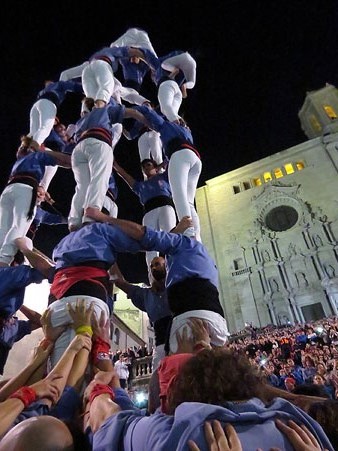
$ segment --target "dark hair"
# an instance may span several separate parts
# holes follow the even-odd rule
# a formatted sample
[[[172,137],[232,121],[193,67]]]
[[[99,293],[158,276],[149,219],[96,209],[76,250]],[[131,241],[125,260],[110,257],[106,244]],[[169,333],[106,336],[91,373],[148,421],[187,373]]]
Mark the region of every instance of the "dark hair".
[[[322,427],[324,431],[328,437],[334,449],[338,450],[338,431],[337,427],[338,405],[338,400],[333,400],[329,399],[324,401],[311,404],[308,412],[310,416],[316,420]]]
[[[141,162],[141,164],[142,168],[145,164],[150,163],[152,163],[154,167],[157,167],[157,163],[155,162],[156,161],[150,158],[145,158],[147,159],[143,159]]]
[[[255,367],[251,365],[248,359],[244,356],[230,350],[222,349],[204,350],[195,355],[184,364],[168,390],[168,413],[173,413],[176,407],[183,402],[199,402],[208,404],[223,405],[228,401],[233,401],[246,400],[256,396],[264,402],[268,401],[265,391],[265,385],[264,380]]]
[[[323,385],[321,385],[310,383],[312,384],[308,383],[306,384],[302,384],[295,387],[292,391],[292,393],[297,394],[312,396],[327,398],[329,398],[329,396]]]

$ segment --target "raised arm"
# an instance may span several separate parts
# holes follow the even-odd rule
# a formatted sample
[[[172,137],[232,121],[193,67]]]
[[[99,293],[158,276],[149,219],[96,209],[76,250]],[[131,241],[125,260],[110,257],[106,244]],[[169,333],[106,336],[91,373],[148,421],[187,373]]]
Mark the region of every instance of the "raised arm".
[[[113,164],[113,166],[118,175],[126,182],[132,190],[135,183],[137,181],[119,165],[115,160]]]
[[[36,269],[40,272],[47,278],[49,278],[54,270],[54,265],[49,261],[48,257],[44,256],[41,252],[32,249],[33,244],[31,240],[27,237],[22,237],[15,239],[15,244],[18,248],[28,260],[32,267]]]
[[[71,156],[65,153],[52,151],[53,150],[45,150],[45,152],[47,152],[52,156],[53,156],[56,161],[57,165],[68,169],[71,168]]]
[[[24,305],[23,304],[20,308],[20,311],[26,316],[28,320],[30,320],[31,325],[31,329],[34,330],[38,329],[38,328],[42,327],[41,322],[41,315],[40,313],[33,310]]]

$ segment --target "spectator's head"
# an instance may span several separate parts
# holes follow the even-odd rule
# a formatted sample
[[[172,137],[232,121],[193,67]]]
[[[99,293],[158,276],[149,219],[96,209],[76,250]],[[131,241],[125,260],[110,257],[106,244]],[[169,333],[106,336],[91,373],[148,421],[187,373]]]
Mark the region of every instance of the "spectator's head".
[[[228,401],[241,401],[256,397],[266,401],[265,385],[262,378],[257,369],[251,365],[246,357],[225,349],[216,349],[212,350],[204,350],[195,355],[184,364],[168,389],[168,413],[173,413],[176,407],[183,402],[200,402],[209,404],[222,405]]]
[[[0,451],[35,451],[39,449],[43,449],[46,451],[70,451],[74,450],[74,445],[73,438],[67,426],[60,420],[52,416],[44,415],[45,416],[34,417],[24,420],[12,428],[2,439],[0,443]]]
[[[295,387],[296,383],[295,379],[291,377],[286,377],[284,381],[285,389],[289,392],[293,391]]]
[[[338,410],[338,400],[331,400],[329,399],[324,401],[316,403],[312,403],[310,407],[308,412],[310,416],[316,420],[322,427],[324,431],[327,435],[334,449],[338,449],[338,430],[337,426]]]
[[[313,383],[319,385],[324,385],[325,383],[325,379],[321,374],[317,373],[313,376]]]

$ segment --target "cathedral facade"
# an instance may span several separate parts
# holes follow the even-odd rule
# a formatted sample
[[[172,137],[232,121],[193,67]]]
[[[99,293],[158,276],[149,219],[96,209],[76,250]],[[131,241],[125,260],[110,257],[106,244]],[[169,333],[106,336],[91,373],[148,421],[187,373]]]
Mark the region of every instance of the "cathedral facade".
[[[229,331],[233,333],[244,328],[246,324],[261,327],[270,324],[278,325],[300,323],[338,314],[338,130],[337,126],[338,98],[336,87],[328,85],[321,90],[307,94],[303,107],[299,113],[302,128],[309,139],[303,143],[210,180],[196,192],[196,205],[201,222],[202,240],[215,260],[219,273],[219,289],[222,303],[228,323]]]

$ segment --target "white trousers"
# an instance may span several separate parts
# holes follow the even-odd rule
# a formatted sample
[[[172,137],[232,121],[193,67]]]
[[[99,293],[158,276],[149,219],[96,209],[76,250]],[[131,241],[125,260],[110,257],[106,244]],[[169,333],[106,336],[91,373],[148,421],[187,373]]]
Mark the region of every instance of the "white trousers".
[[[14,239],[25,236],[34,218],[36,211],[36,206],[33,213],[32,219],[28,219],[27,216],[31,202],[33,187],[19,183],[15,183],[7,186],[3,191],[0,197],[0,262],[10,264],[14,257],[18,249],[14,243]]]
[[[155,230],[169,231],[176,226],[176,216],[174,208],[169,205],[165,205],[154,209],[150,211],[145,214],[142,221],[142,225],[150,227]],[[148,271],[148,276],[150,284],[152,280],[150,266],[151,261],[154,257],[159,256],[159,252],[155,251],[147,251],[145,254]]]
[[[85,95],[96,100],[102,100],[109,104],[110,98],[113,94],[115,85],[113,72],[112,68],[110,64],[102,60],[93,60],[83,69],[82,74],[82,84]]]
[[[57,109],[54,103],[47,99],[40,99],[34,103],[30,111],[30,129],[29,136],[30,136],[41,145],[49,135],[53,128],[55,120],[57,113]]]
[[[172,195],[178,219],[180,220],[185,216],[191,216],[194,230],[192,230],[186,235],[195,235],[197,240],[201,241],[200,232],[200,221],[195,206],[195,197],[198,181],[201,173],[202,167],[201,161],[193,151],[189,149],[183,149],[173,153],[169,160],[168,171],[169,182],[171,187]]]
[[[187,89],[191,89],[195,86],[196,80],[196,62],[192,56],[187,52],[186,52],[173,56],[163,61],[161,65],[165,70],[172,72],[174,69],[179,68],[183,73],[186,80],[185,84]]]
[[[160,84],[158,91],[158,99],[160,107],[161,112],[165,115],[167,119],[171,122],[178,120],[180,117],[178,113],[182,102],[182,93],[179,86],[175,81],[171,80],[166,80]]]
[[[155,347],[152,354],[152,372],[153,372],[158,368],[161,361],[165,356],[165,346],[166,345],[162,344]]]
[[[138,140],[138,149],[141,163],[145,159],[153,159],[157,164],[161,164],[163,161],[163,155],[162,144],[159,133],[153,130],[151,130],[142,134]]]
[[[156,53],[151,43],[149,38],[148,33],[141,29],[135,28],[129,28],[126,32],[117,39],[110,44],[110,47],[115,47],[113,46],[120,47],[127,46],[144,48],[149,50],[156,55]]]
[[[46,190],[44,191],[48,191],[48,188],[53,178],[57,171],[58,167],[57,165],[55,166],[46,166],[44,175],[40,183],[40,185]]]
[[[75,331],[71,326],[73,322],[68,312],[67,303],[68,303],[74,308],[78,299],[82,299],[86,300],[86,308],[88,308],[91,303],[94,303],[94,313],[97,319],[99,320],[103,311],[105,319],[109,319],[109,309],[107,304],[100,299],[94,297],[83,295],[78,295],[76,296],[68,296],[52,303],[48,308],[51,312],[51,323],[53,327],[64,326],[69,326],[56,341],[50,357],[51,366],[54,367],[74,337],[75,335]]]
[[[170,351],[173,353],[177,352],[177,345],[176,332],[182,334],[182,329],[187,326],[187,336],[192,337],[191,329],[187,322],[190,318],[196,318],[201,319],[206,322],[210,338],[211,344],[219,347],[225,344],[229,335],[226,320],[219,314],[215,312],[207,310],[192,310],[184,313],[173,318],[173,319],[170,331],[170,340],[169,338]]]
[[[68,222],[69,226],[80,226],[84,222],[93,222],[93,220],[84,216],[84,209],[88,207],[93,207],[101,210],[103,205],[108,188],[110,175],[112,170],[113,160],[113,151],[110,145],[94,138],[87,138],[79,143],[75,148],[72,154],[71,159],[72,168],[76,184],[74,195],[72,199]]]

